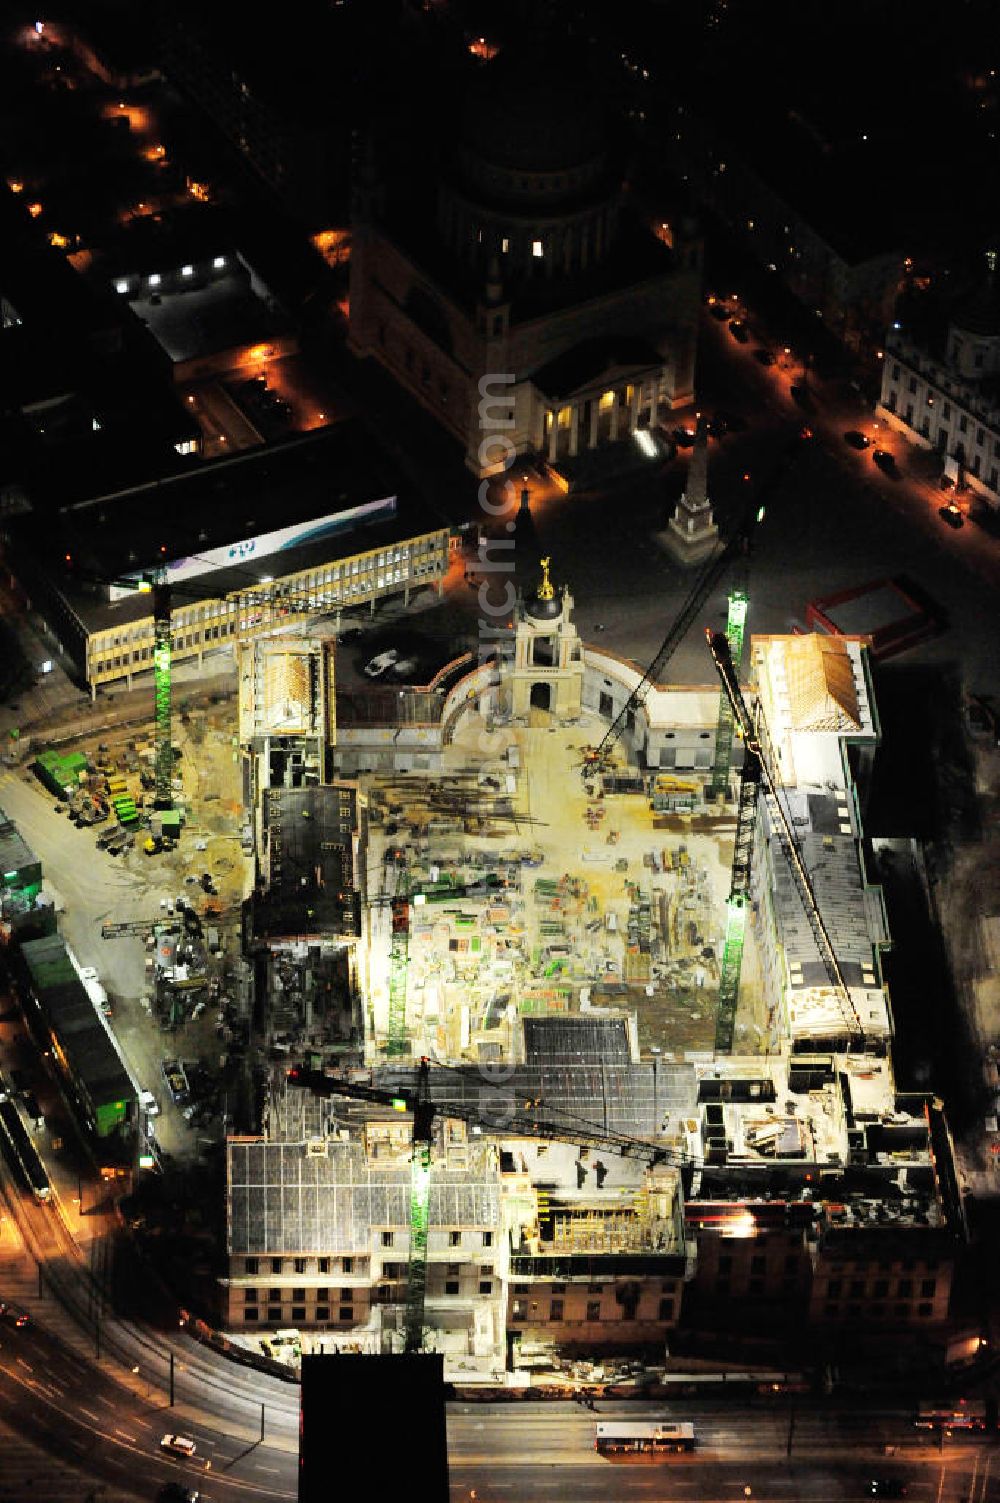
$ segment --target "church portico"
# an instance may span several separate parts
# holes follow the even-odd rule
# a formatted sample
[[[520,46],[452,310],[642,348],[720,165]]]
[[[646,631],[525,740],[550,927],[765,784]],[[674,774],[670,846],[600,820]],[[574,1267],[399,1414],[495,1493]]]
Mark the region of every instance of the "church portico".
[[[660,411],[685,405],[692,399],[701,277],[701,244],[696,224],[682,219],[670,247],[658,240],[629,201],[614,137],[594,89],[563,76],[557,58],[498,59],[476,73],[454,149],[435,182],[397,184],[396,192],[359,174],[351,266],[349,347],[360,356],[374,358],[462,443],[467,466],[481,479],[518,456],[532,455],[554,464],[584,458],[597,449],[609,470],[635,430],[656,425]],[[503,383],[508,411],[491,421],[483,417],[483,383]]]

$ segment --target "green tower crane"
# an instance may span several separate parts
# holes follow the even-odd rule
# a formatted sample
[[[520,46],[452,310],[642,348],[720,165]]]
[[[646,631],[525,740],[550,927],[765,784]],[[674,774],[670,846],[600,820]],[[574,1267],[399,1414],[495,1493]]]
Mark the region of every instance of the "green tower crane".
[[[170,588],[161,569],[151,578],[154,627],[154,648],[153,652],[154,684],[155,807],[158,811],[172,809],[173,756],[171,702],[172,651],[172,628]]]
[[[733,709],[725,690],[720,690],[719,712],[716,731],[713,767],[707,792],[710,800],[728,794],[734,727]],[[740,669],[748,605],[748,597],[744,588],[734,588],[728,596],[728,609],[725,633],[729,646],[731,659],[738,674]]]

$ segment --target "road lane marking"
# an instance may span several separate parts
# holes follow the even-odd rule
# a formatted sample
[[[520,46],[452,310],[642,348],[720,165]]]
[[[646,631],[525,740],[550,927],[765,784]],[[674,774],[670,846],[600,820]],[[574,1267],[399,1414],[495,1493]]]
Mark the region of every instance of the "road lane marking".
[[[114,1433],[133,1444],[137,1444],[138,1442],[137,1437],[129,1434],[120,1429],[116,1429]]]
[[[100,1417],[92,1411],[81,1406],[79,1412],[85,1415],[96,1423],[100,1423]]]

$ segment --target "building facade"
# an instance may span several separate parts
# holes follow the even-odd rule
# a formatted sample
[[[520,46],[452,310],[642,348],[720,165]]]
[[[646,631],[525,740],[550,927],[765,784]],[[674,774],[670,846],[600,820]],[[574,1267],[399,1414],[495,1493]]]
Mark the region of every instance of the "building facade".
[[[954,309],[943,348],[936,352],[894,325],[886,338],[878,416],[914,446],[935,450],[942,457],[945,472],[994,511],[1000,508],[1000,293],[997,288],[995,258],[992,252],[985,285]]]

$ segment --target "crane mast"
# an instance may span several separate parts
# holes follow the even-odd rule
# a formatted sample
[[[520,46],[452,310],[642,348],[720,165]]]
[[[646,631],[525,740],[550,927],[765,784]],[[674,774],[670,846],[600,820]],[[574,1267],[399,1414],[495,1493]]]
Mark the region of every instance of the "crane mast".
[[[857,1033],[863,1038],[864,1030],[838,960],[792,825],[771,770],[770,757],[763,744],[765,734],[762,716],[755,722],[742,695],[726,636],[707,629],[706,635],[716,667],[732,706],[735,720],[745,743],[746,755],[756,761],[777,837],[797,888],[803,908],[831,983],[838,993],[845,1016],[850,1015]]]

